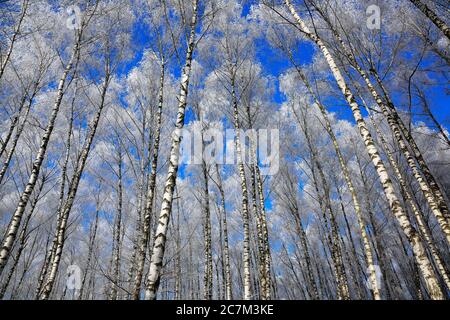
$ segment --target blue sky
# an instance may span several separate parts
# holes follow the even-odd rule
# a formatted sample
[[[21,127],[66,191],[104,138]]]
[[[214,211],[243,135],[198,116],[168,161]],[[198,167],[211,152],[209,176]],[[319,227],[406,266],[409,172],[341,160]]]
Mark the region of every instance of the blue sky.
[[[276,89],[272,98],[277,104],[281,104],[286,98],[280,93],[278,85],[278,77],[286,71],[291,65],[288,60],[284,57],[275,49],[273,49],[265,39],[259,39],[256,43],[256,58],[262,66],[265,73],[274,77],[276,82]],[[440,123],[447,127],[450,125],[450,102],[448,80],[441,76],[435,80],[440,84],[424,89],[429,101],[430,106],[433,113]],[[146,25],[138,23],[134,26],[133,34],[134,44],[141,50],[137,50],[134,59],[128,63],[124,69],[122,73],[126,73],[138,64],[142,57],[143,53],[143,48],[148,48],[151,41]],[[303,43],[299,55],[295,56],[296,60],[302,64],[307,64],[311,63],[315,48],[311,43]],[[343,101],[336,101],[337,106],[328,105],[328,108],[332,111],[337,113],[339,117],[353,122],[352,114]],[[249,13],[252,2],[248,1],[243,8],[242,15],[244,16]],[[180,74],[181,66],[173,66],[171,71],[177,78]],[[399,97],[393,94],[393,97],[397,105],[401,105]],[[193,118],[188,109],[186,119],[187,123]],[[432,61],[422,61],[421,68],[429,65]],[[423,117],[415,119],[422,119]]]

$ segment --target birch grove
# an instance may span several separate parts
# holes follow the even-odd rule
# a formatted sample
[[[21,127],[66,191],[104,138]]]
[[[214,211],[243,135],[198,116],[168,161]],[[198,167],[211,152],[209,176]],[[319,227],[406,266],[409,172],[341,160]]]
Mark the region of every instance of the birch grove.
[[[232,0],[119,0],[35,1],[0,1],[0,298],[6,300],[281,300],[445,300],[450,298],[450,160],[448,90],[450,40],[448,7],[435,0],[357,1],[303,0],[250,1]]]

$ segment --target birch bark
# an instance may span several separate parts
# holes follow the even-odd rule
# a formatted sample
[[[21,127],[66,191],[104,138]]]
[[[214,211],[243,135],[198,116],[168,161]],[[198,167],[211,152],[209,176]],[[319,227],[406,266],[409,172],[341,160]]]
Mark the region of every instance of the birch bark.
[[[7,65],[9,61],[13,51],[14,45],[20,33],[21,26],[26,15],[28,10],[29,4],[29,0],[24,0],[23,3],[19,19],[17,25],[15,29],[5,58],[2,63],[0,67],[0,80],[1,80]]]
[[[425,4],[422,1],[418,0],[410,0],[415,6],[433,22],[444,34],[449,40],[450,38],[450,29],[442,19],[435,13]]]
[[[77,33],[75,42],[69,62],[66,66],[58,85],[57,96],[46,128],[44,134],[41,139],[41,143],[32,167],[32,171],[27,184],[20,197],[20,199],[9,226],[0,251],[0,274],[1,274],[8,260],[12,246],[16,238],[23,214],[33,191],[46,153],[48,144],[53,131],[56,119],[59,112],[63,96],[64,96],[64,86],[69,73],[70,72],[79,52],[82,35],[82,30],[77,32]]]
[[[432,299],[443,299],[444,297],[431,264],[426,254],[425,249],[418,233],[409,220],[406,214],[402,208],[396,195],[391,181],[384,164],[375,145],[372,137],[368,129],[359,107],[355,99],[339,69],[329,51],[318,35],[311,33],[307,26],[297,13],[290,0],[285,0],[286,5],[302,31],[317,45],[322,52],[331,70],[336,81],[351,109],[367,151],[375,167],[391,210],[411,245],[420,270]]]
[[[145,200],[144,215],[143,219],[142,234],[139,241],[137,256],[137,266],[134,284],[133,299],[137,300],[139,297],[144,268],[150,233],[152,212],[154,204],[158,159],[159,151],[162,116],[162,112],[164,97],[165,62],[163,58],[161,62],[161,66],[160,85],[158,103],[158,109],[156,119],[156,131],[152,156],[151,169],[150,177],[147,189],[147,194]]]
[[[181,88],[178,97],[178,111],[175,130],[172,136],[172,140],[168,173],[163,195],[163,200],[155,236],[152,253],[149,272],[147,280],[145,296],[145,300],[152,300],[156,299],[165,249],[167,230],[172,207],[173,196],[177,175],[179,163],[179,153],[181,138],[181,131],[184,125],[185,111],[187,101],[189,80],[195,42],[198,8],[198,0],[193,0],[193,13],[190,25],[190,33],[186,55],[186,59],[181,78]]]
[[[60,262],[65,240],[65,235],[70,212],[72,208],[81,178],[94,138],[101,118],[102,112],[106,103],[105,101],[110,82],[110,70],[108,66],[106,74],[102,88],[100,104],[92,122],[89,126],[91,130],[89,134],[76,164],[76,170],[73,175],[69,187],[67,197],[61,212],[61,218],[60,223],[57,227],[57,234],[55,238],[56,248],[51,264],[50,272],[40,295],[40,299],[44,300],[48,299],[53,288]]]

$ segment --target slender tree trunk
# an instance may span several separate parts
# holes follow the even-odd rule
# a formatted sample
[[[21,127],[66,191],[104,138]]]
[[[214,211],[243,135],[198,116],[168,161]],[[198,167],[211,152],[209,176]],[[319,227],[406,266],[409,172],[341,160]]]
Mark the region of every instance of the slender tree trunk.
[[[62,217],[61,213],[63,208],[64,202],[65,191],[67,172],[67,168],[69,164],[71,147],[71,140],[73,132],[74,110],[74,105],[77,97],[78,81],[77,77],[76,84],[76,88],[75,93],[72,99],[71,106],[71,113],[69,121],[69,127],[67,132],[67,136],[65,146],[65,156],[61,172],[61,179],[59,193],[58,205],[56,214],[57,218],[55,233],[52,243],[51,247],[44,261],[39,278],[38,285],[36,291],[37,296],[35,297],[38,299],[40,294],[50,265],[54,258],[54,255],[56,251],[59,228],[61,221]]]
[[[17,144],[26,124],[34,98],[38,91],[37,84],[36,85],[34,91],[32,95],[28,101],[23,118],[22,122],[17,129],[12,141],[11,146],[7,154],[4,162],[0,172],[0,184],[1,184],[9,166],[16,149]],[[14,119],[9,132],[5,140],[0,153],[0,157],[6,149],[6,147],[10,139],[10,132],[11,135],[19,120],[20,115],[22,107],[21,107],[15,119]],[[5,147],[5,149],[2,148]]]
[[[217,178],[217,182],[216,184],[219,190],[221,200],[220,205],[222,213],[223,235],[223,240],[224,246],[223,250],[224,254],[225,275],[224,279],[225,285],[225,300],[233,300],[231,277],[230,257],[229,250],[228,228],[227,223],[227,215],[225,203],[225,193],[223,187],[221,175],[219,171],[217,163],[215,167]]]
[[[118,300],[118,293],[117,289],[119,284],[120,276],[120,266],[121,244],[122,215],[123,200],[122,173],[122,169],[123,157],[119,137],[117,137],[119,142],[118,143],[119,145],[117,150],[118,156],[118,168],[117,175],[118,179],[117,190],[117,212],[115,218],[113,237],[113,246],[112,261],[113,263],[112,280],[110,295],[110,300]]]
[[[37,204],[40,199],[40,195],[42,191],[46,181],[46,177],[44,176],[35,196],[30,206],[30,210],[25,219],[21,232],[19,236],[19,247],[14,258],[14,262],[10,269],[6,278],[0,290],[0,299],[3,299],[9,284],[18,264],[24,249],[25,249],[30,232],[28,230],[29,223],[32,217]]]
[[[353,68],[357,71],[364,80],[369,91],[378,105],[381,109],[400,147],[400,148],[406,159],[408,164],[412,171],[430,207],[446,237],[449,244],[450,244],[450,226],[440,209],[432,192],[427,183],[423,178],[418,168],[414,159],[410,153],[399,128],[399,121],[396,120],[397,116],[395,116],[389,112],[387,106],[383,101],[371,81],[367,73],[362,68],[349,50],[337,31],[326,16],[320,10],[319,12],[329,26],[344,52],[345,56],[349,59]],[[391,105],[391,109],[395,111],[395,107],[389,99],[388,105]],[[387,100],[388,98],[387,91],[385,93]],[[381,80],[377,77],[377,78],[382,86]],[[411,141],[415,140],[410,136],[408,131]],[[372,69],[373,74],[377,73]]]
[[[182,296],[182,281],[181,254],[181,249],[182,251],[181,245],[180,222],[180,206],[179,202],[178,189],[177,192],[177,205],[176,228],[176,247],[175,270],[175,300],[181,300]]]
[[[178,97],[178,111],[176,123],[176,128],[172,136],[172,142],[170,154],[169,168],[163,195],[163,200],[154,242],[146,288],[145,299],[150,300],[155,300],[158,289],[166,242],[167,229],[172,207],[173,195],[176,182],[177,174],[179,163],[179,153],[181,138],[181,131],[184,125],[185,111],[187,101],[189,81],[191,69],[192,59],[195,43],[198,8],[198,0],[193,0],[193,13],[190,25],[190,35],[187,48],[185,65],[181,77],[181,88]]]
[[[385,166],[379,154],[372,137],[362,116],[359,106],[354,98],[333,58],[325,45],[317,35],[310,32],[309,29],[297,13],[290,0],[285,0],[285,3],[299,26],[314,43],[319,47],[328,63],[336,81],[351,108],[359,129],[367,151],[375,167],[378,174],[391,210],[398,221],[400,226],[407,237],[412,247],[414,254],[430,295],[432,299],[443,299],[443,294],[440,288],[435,274],[431,264],[427,256],[419,235],[416,230],[412,225],[400,204],[393,187]]]
[[[260,215],[262,232],[263,240],[263,246],[264,260],[263,258],[265,277],[265,293],[264,300],[270,300],[272,295],[271,290],[272,285],[271,270],[271,255],[269,237],[267,222],[267,217],[265,207],[265,200],[264,193],[263,182],[260,170],[258,165],[256,162],[255,167],[255,171],[257,187],[257,192],[259,195],[259,199]]]
[[[373,257],[368,236],[366,229],[366,224],[362,215],[361,206],[360,206],[356,191],[353,184],[349,170],[345,162],[336,137],[332,128],[325,108],[322,103],[321,103],[312,89],[307,79],[297,65],[295,66],[298,73],[310,94],[311,94],[325,121],[325,128],[332,141],[334,149],[337,155],[340,166],[348,189],[352,197],[352,200],[356,215],[363,244],[366,261],[368,268],[371,287],[370,289],[375,300],[380,300],[381,297],[379,289],[380,285],[377,281],[376,272],[374,265]]]
[[[87,139],[76,164],[76,170],[73,175],[69,186],[67,198],[61,212],[61,220],[58,229],[56,242],[57,246],[51,264],[51,269],[44,287],[40,296],[40,299],[47,300],[53,288],[60,262],[65,240],[65,235],[70,212],[72,208],[78,188],[79,183],[92,145],[105,104],[106,95],[110,82],[110,71],[108,66],[101,94],[101,99],[99,107],[92,122],[89,127],[91,129]]]
[[[311,154],[311,167],[315,191],[316,191],[325,229],[327,243],[330,249],[333,263],[332,269],[335,275],[336,284],[338,289],[338,299],[349,300],[349,293],[348,284],[346,280],[345,270],[341,253],[341,245],[336,222],[331,204],[329,186],[324,174],[322,166],[318,158],[318,153],[311,139],[305,114],[302,111],[302,117],[299,116],[296,110],[292,107],[293,113],[305,136],[308,148]],[[324,194],[322,195],[319,189],[319,179],[316,177],[318,172]],[[331,230],[331,237],[328,231],[329,227]],[[327,211],[330,217],[327,217]]]
[[[236,94],[235,71],[233,65],[231,68],[231,96],[233,108],[233,121],[236,134],[235,141],[235,146],[236,150],[239,174],[241,182],[242,196],[242,214],[244,233],[243,258],[244,288],[244,300],[249,300],[252,298],[250,264],[250,230],[249,221],[248,196],[247,183],[245,173],[245,169],[242,156],[240,133],[239,115],[238,108],[238,103]]]
[[[87,259],[85,272],[84,272],[80,290],[78,295],[78,299],[81,300],[83,299],[84,289],[86,281],[90,267],[94,248],[97,235],[99,212],[99,205],[97,202],[97,209],[95,215],[95,219],[89,242],[88,255]]]
[[[155,137],[152,157],[150,179],[147,188],[146,202],[145,203],[142,233],[139,239],[139,245],[137,254],[138,258],[136,274],[134,281],[133,299],[139,299],[140,292],[144,269],[146,255],[150,235],[152,211],[153,210],[155,194],[158,159],[159,151],[162,116],[162,112],[164,97],[165,62],[163,58],[161,62],[161,68],[160,83],[158,103],[158,110],[156,120],[156,132]]]
[[[0,274],[1,274],[5,266],[10,255],[10,251],[16,238],[23,214],[33,191],[46,153],[48,144],[55,125],[56,118],[59,112],[64,92],[64,88],[67,77],[78,55],[82,36],[82,29],[77,34],[71,57],[58,84],[57,97],[51,113],[50,118],[41,141],[41,144],[33,164],[32,171],[26,186],[20,197],[18,205],[15,211],[7,231],[7,235],[4,240],[0,252]]]
[[[27,98],[28,92],[25,90],[18,109],[16,113],[12,119],[10,126],[6,135],[6,136],[2,142],[1,140],[0,154],[0,158],[2,157],[10,140],[20,118],[23,109],[27,103]],[[0,182],[1,184],[1,179]]]
[[[211,229],[210,205],[209,194],[208,169],[205,160],[202,160],[203,186],[203,192],[204,220],[204,230],[205,252],[205,258],[204,281],[204,300],[212,300],[213,278],[212,280],[213,274],[212,252]],[[204,144],[203,137],[203,132],[202,135],[202,144]]]
[[[381,88],[386,99],[389,110],[397,125],[403,135],[408,142],[420,168],[430,188],[438,203],[439,209],[447,220],[447,224],[450,224],[450,213],[447,202],[445,201],[444,194],[441,189],[424,159],[422,154],[410,132],[406,127],[399,115],[388,93],[388,92],[378,74],[374,69],[370,69],[380,87]]]
[[[409,0],[424,14],[442,31],[446,37],[450,40],[450,29],[442,19],[435,13],[425,4],[422,1],[418,0]]]
[[[7,65],[10,59],[16,41],[21,32],[21,26],[25,17],[26,16],[29,5],[29,0],[24,0],[23,2],[21,11],[19,19],[14,31],[5,59],[2,62],[0,69],[0,80],[1,80]]]

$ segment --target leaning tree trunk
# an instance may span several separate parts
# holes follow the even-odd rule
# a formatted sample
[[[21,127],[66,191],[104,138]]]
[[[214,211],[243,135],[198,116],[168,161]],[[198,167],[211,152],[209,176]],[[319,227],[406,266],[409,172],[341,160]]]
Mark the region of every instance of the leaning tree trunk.
[[[406,159],[409,166],[423,193],[425,198],[445,235],[448,243],[450,244],[450,226],[440,209],[431,189],[423,178],[419,170],[413,157],[410,153],[399,128],[399,123],[393,115],[389,111],[386,104],[383,101],[370,80],[368,75],[364,71],[348,49],[344,42],[334,27],[327,20],[328,24],[343,50],[352,65],[364,80],[369,91],[378,105],[381,109],[398,143],[400,148]]]
[[[439,18],[439,16],[430,9],[427,5],[423,3],[419,0],[409,0],[421,11],[443,32],[446,37],[450,40],[450,29],[443,20]]]
[[[23,95],[19,106],[14,117],[12,118],[11,123],[5,138],[0,141],[1,145],[0,150],[0,159],[3,155],[3,154],[6,150],[6,148],[18,123],[23,109],[27,103],[26,104],[27,100],[28,93],[26,89]],[[0,182],[1,184],[1,179]]]
[[[409,131],[406,127],[399,115],[382,81],[379,77],[378,73],[374,69],[370,69],[380,87],[382,90],[387,102],[387,105],[391,114],[406,140],[407,140],[410,146],[414,156],[430,188],[438,203],[439,209],[447,220],[447,223],[450,224],[450,213],[447,202],[446,202],[442,191],[440,187],[424,159],[422,154],[414,139]]]
[[[443,299],[444,297],[431,264],[426,254],[425,249],[418,233],[411,223],[403,209],[395,193],[394,188],[386,169],[377,149],[356,101],[346,82],[328,49],[318,35],[311,33],[307,26],[297,13],[290,0],[285,0],[286,5],[295,19],[300,28],[319,48],[322,52],[331,70],[336,81],[351,109],[367,151],[375,167],[391,210],[394,215],[412,247],[414,254],[428,290],[432,299]]]
[[[138,300],[140,293],[145,263],[146,254],[147,252],[150,233],[152,212],[154,204],[158,159],[159,151],[162,116],[162,112],[164,97],[165,62],[163,58],[161,62],[161,68],[160,83],[158,103],[158,109],[156,119],[156,131],[152,156],[150,179],[147,188],[147,194],[146,196],[142,229],[142,233],[139,238],[139,244],[137,254],[137,266],[135,278],[134,280],[133,299]]]
[[[42,176],[42,181],[32,202],[30,208],[29,212],[25,219],[23,227],[19,236],[19,247],[14,258],[14,262],[10,269],[6,278],[0,290],[0,300],[3,299],[9,284],[19,262],[24,249],[25,249],[29,235],[33,231],[32,229],[29,233],[28,229],[29,223],[32,217],[37,204],[40,199],[40,195],[42,191],[46,181],[46,176]]]
[[[184,126],[185,110],[187,102],[188,90],[195,41],[198,9],[198,0],[193,0],[193,13],[190,25],[190,35],[186,55],[186,59],[181,78],[181,88],[178,97],[178,111],[175,131],[173,132],[168,173],[163,195],[163,200],[154,242],[146,288],[145,299],[152,300],[156,299],[165,249],[166,237],[172,206],[174,189],[175,187],[179,163],[179,151],[180,147],[182,130]]]
[[[309,134],[307,120],[303,112],[302,117],[299,116],[293,106],[292,108],[293,113],[305,136],[308,148],[311,154],[312,165],[311,163],[312,176],[315,190],[317,194],[320,208],[325,228],[325,237],[330,250],[333,263],[332,269],[335,275],[336,284],[338,289],[337,292],[338,299],[348,300],[350,298],[341,251],[341,245],[338,233],[338,229],[331,204],[329,188],[322,166],[318,158],[318,153]],[[316,172],[316,168],[322,183],[322,187],[324,194],[322,195],[319,189],[320,184]],[[329,227],[331,230],[331,237],[328,231]],[[326,216],[328,211],[330,219]]]
[[[19,20],[12,36],[10,45],[6,54],[6,56],[2,63],[0,67],[0,80],[1,80],[7,65],[10,59],[11,55],[13,51],[14,45],[20,33],[20,29],[27,12],[29,4],[29,0],[24,0],[22,7],[22,9],[20,15]]]
[[[6,173],[8,169],[15,151],[17,144],[23,132],[25,126],[27,122],[31,107],[33,103],[34,98],[38,92],[38,82],[36,85],[31,96],[28,101],[23,117],[22,123],[18,126],[13,138],[10,148],[6,155],[6,158],[1,169],[0,174],[0,186]],[[6,149],[6,147],[11,137],[13,131],[19,121],[19,119],[22,109],[23,104],[18,112],[17,116],[16,116],[11,125],[10,130],[2,146],[2,150],[0,152],[0,157]]]
[[[312,96],[321,113],[323,118],[325,121],[325,128],[332,141],[342,171],[349,191],[352,197],[353,204],[357,218],[362,239],[365,257],[369,272],[369,277],[371,286],[370,290],[372,291],[375,300],[380,300],[381,296],[379,290],[380,286],[377,280],[376,272],[369,239],[366,229],[366,224],[362,215],[361,207],[358,200],[356,191],[353,184],[349,170],[345,162],[336,137],[332,128],[325,108],[321,102],[320,102],[303,73],[296,65],[296,69],[298,73],[309,92]]]
[[[77,32],[77,37],[73,48],[71,57],[67,65],[59,82],[56,100],[51,113],[50,118],[41,141],[41,144],[32,167],[32,171],[26,186],[20,197],[18,205],[13,215],[0,251],[0,276],[10,256],[10,251],[15,240],[20,226],[21,220],[30,197],[34,189],[47,149],[50,138],[53,131],[56,119],[59,112],[63,96],[64,96],[64,88],[66,80],[78,55],[79,50],[82,37],[82,30]]]
[[[431,255],[435,262],[438,270],[448,290],[450,290],[450,278],[448,273],[445,268],[439,253],[433,241],[429,230],[423,218],[423,214],[415,203],[413,198],[404,179],[385,138],[375,121],[370,110],[366,104],[366,109],[372,124],[376,131],[388,158],[390,164],[396,176],[405,198],[411,209],[415,217],[422,235],[430,250]]]
[[[40,295],[40,299],[47,300],[53,288],[59,266],[65,241],[65,236],[70,212],[72,208],[84,168],[93,142],[100,120],[102,112],[106,103],[105,101],[106,95],[110,82],[110,72],[108,67],[102,90],[100,105],[90,126],[91,130],[83,148],[80,154],[79,159],[76,164],[76,170],[73,175],[69,186],[67,198],[61,211],[61,218],[60,223],[57,227],[56,244],[56,249],[51,264],[50,272]]]
[[[67,173],[67,169],[69,164],[71,147],[71,140],[73,132],[74,112],[74,107],[77,96],[78,82],[78,77],[76,80],[76,87],[74,95],[71,102],[71,113],[68,125],[69,127],[67,132],[67,136],[65,144],[65,158],[62,166],[61,173],[61,180],[60,184],[59,193],[58,205],[56,214],[57,218],[55,234],[52,243],[51,247],[45,257],[40,273],[38,283],[36,290],[36,299],[38,299],[40,294],[50,265],[53,260],[57,245],[57,234],[61,220],[61,212],[63,208],[64,202],[65,189]]]

